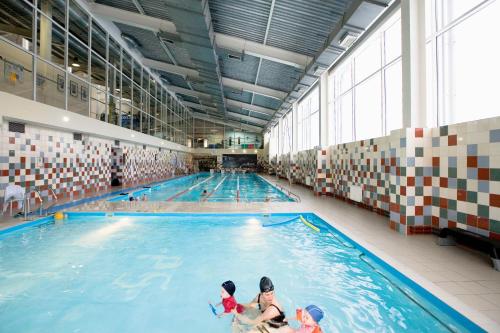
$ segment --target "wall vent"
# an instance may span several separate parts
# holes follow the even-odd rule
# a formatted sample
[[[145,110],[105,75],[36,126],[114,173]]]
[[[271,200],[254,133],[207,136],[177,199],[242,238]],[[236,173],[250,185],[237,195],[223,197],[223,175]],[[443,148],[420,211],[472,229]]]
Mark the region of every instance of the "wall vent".
[[[76,141],[82,141],[82,133],[73,133],[73,139]]]
[[[9,127],[9,130],[10,132],[25,133],[25,124],[16,122],[10,122],[8,123]]]

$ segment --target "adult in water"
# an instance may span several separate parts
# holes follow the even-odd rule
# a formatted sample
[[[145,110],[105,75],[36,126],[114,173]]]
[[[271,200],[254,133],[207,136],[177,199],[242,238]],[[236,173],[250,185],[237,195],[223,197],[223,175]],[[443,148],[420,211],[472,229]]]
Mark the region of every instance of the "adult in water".
[[[260,314],[253,320],[242,314],[235,313],[235,318],[245,324],[256,325],[264,323],[273,328],[278,328],[287,325],[285,318],[285,314],[282,307],[275,296],[274,286],[270,278],[265,276],[261,278],[259,286],[260,288],[260,293],[248,304],[244,304],[245,308],[257,308],[260,310]]]

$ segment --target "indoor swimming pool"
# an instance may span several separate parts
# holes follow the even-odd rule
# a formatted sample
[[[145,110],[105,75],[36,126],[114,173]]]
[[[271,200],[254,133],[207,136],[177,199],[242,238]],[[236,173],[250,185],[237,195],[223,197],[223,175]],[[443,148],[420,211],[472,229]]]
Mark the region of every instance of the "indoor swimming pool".
[[[111,199],[108,201],[126,201],[132,197],[142,200],[145,196],[148,201],[201,202],[284,202],[296,201],[258,175],[253,173],[247,174],[217,173],[213,174],[207,173],[198,173],[196,174],[187,176],[167,181],[158,185],[129,193],[124,193],[117,197]]]
[[[23,227],[0,231],[0,319],[2,332],[218,332],[231,332],[231,315],[217,319],[209,309],[207,301],[220,302],[220,283],[230,279],[236,283],[235,298],[245,304],[258,294],[260,276],[269,276],[274,282],[276,296],[289,316],[293,316],[295,309],[313,303],[324,310],[325,316],[321,323],[324,332],[374,331],[379,332],[483,332],[476,325],[312,213],[271,214],[115,213],[68,213],[64,220],[57,221],[47,218]]]

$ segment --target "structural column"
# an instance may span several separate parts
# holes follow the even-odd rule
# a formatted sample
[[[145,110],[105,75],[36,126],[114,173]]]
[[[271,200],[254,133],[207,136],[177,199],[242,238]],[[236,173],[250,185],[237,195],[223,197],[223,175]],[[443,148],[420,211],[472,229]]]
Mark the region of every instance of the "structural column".
[[[427,127],[426,106],[426,58],[425,35],[425,1],[403,0],[401,2],[402,62],[402,95],[403,117],[403,127],[408,128],[412,127],[417,128]]]
[[[333,131],[333,126],[328,126],[331,124],[331,120],[329,119],[328,104],[328,95],[329,91],[328,82],[328,71],[325,70],[320,77],[320,126],[319,124],[320,130],[320,140],[319,145],[323,148],[327,146],[328,144],[329,131]]]

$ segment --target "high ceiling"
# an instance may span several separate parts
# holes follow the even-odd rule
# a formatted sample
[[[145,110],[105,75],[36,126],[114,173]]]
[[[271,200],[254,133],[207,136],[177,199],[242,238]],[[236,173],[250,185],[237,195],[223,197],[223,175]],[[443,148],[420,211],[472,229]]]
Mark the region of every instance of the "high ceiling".
[[[389,0],[177,0],[96,0],[91,3],[92,12],[97,16],[115,23],[127,41],[142,54],[145,65],[156,71],[171,91],[176,93],[192,111],[196,118],[213,120],[221,124],[244,124],[245,129],[260,132],[272,124],[317,80],[319,76],[345,50],[338,42],[347,32],[359,34],[366,30],[376,17],[388,7]]]

